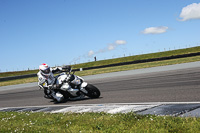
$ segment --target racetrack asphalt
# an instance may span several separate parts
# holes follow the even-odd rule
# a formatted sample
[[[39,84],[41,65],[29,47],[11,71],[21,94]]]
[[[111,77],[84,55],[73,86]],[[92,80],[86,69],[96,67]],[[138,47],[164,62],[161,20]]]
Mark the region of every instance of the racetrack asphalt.
[[[93,84],[100,89],[101,93],[101,97],[97,99],[91,99],[87,98],[76,100],[72,100],[64,103],[56,104],[56,106],[66,106],[96,104],[100,105],[111,104],[124,104],[155,103],[160,103],[158,108],[157,106],[146,111],[141,112],[141,114],[150,114],[153,112],[159,112],[160,108],[170,110],[176,109],[182,112],[193,111],[197,113],[200,106],[200,95],[200,62],[195,62],[191,63],[188,63],[158,67],[126,71],[103,74],[96,75],[90,76],[84,76],[85,81],[89,83]],[[31,84],[8,86],[4,87],[0,87],[0,108],[30,106],[48,106],[55,105],[52,101],[43,97],[43,91],[38,88],[36,83],[29,83]],[[177,103],[172,105],[167,103]],[[178,109],[175,107],[179,107]],[[178,111],[171,111],[174,112]]]

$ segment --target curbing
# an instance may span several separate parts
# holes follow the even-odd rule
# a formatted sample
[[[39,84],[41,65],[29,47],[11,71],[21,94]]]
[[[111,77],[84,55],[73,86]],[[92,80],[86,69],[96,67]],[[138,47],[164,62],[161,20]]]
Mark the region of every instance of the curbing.
[[[39,112],[60,113],[85,113],[87,112],[100,113],[102,112],[111,114],[122,113],[126,113],[133,112],[140,115],[145,115],[152,114],[150,115],[169,116],[190,117],[200,117],[200,102],[179,102],[181,103],[175,102],[168,102],[170,103],[164,102],[157,102],[153,103],[116,103],[108,104],[110,103],[104,104],[86,104],[64,105],[38,106],[34,106],[14,107],[10,107],[0,108],[0,112],[8,112],[12,111],[21,112]]]

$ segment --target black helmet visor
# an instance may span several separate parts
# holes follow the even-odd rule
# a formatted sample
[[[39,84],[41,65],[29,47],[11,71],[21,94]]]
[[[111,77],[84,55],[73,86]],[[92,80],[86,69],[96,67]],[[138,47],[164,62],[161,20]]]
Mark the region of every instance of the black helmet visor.
[[[43,70],[41,71],[45,74],[49,74],[50,72],[50,67],[46,68],[48,69]]]

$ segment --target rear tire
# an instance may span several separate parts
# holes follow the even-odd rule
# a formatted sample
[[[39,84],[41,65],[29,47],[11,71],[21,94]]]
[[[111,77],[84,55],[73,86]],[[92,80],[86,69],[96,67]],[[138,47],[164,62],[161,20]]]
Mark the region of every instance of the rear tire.
[[[90,84],[88,84],[85,88],[85,90],[89,91],[88,92],[88,93],[84,95],[86,95],[91,98],[99,98],[100,94],[100,92],[98,88]]]

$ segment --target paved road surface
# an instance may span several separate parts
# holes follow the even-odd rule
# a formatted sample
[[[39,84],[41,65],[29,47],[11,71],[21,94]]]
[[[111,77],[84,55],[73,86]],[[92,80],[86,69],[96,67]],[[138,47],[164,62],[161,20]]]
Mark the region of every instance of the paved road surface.
[[[70,101],[56,105],[63,105],[86,104],[93,104],[116,103],[129,103],[164,102],[196,102],[200,101],[200,62],[196,62],[194,63],[189,63],[178,65],[174,65],[144,69],[112,73],[108,74],[103,74],[92,76],[88,76],[84,77],[88,82],[93,84],[99,88],[101,92],[101,97],[98,99],[86,99]],[[43,91],[38,88],[35,83],[27,84],[26,85],[1,87],[0,88],[0,107],[11,107],[28,106],[51,105],[55,105],[51,100],[43,98]]]

